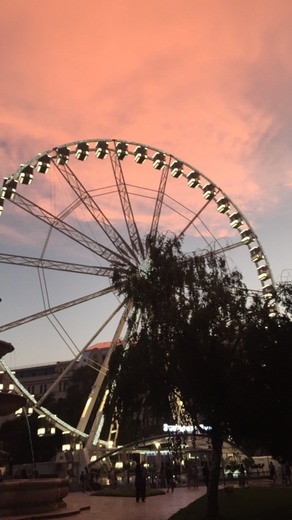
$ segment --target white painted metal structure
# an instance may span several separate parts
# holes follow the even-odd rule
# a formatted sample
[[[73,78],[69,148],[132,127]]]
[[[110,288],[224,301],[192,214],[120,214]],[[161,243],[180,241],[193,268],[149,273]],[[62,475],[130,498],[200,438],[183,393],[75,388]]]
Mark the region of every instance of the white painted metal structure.
[[[251,289],[260,291],[269,302],[271,313],[275,312],[274,281],[267,257],[252,226],[237,206],[217,184],[196,168],[167,152],[139,143],[113,139],[88,139],[57,146],[37,155],[4,179],[0,195],[0,239],[1,226],[5,226],[7,235],[18,227],[29,236],[25,245],[7,240],[1,243],[0,263],[12,266],[10,270],[14,285],[16,278],[29,271],[31,283],[38,281],[41,297],[38,303],[30,304],[29,297],[22,316],[0,324],[0,333],[28,327],[30,335],[37,323],[38,344],[42,343],[47,334],[40,332],[39,323],[49,322],[73,354],[73,364],[84,351],[111,326],[112,344],[103,366],[98,374],[77,428],[73,428],[45,409],[42,404],[50,390],[37,402],[11,374],[18,391],[25,394],[37,412],[43,414],[58,427],[82,439],[89,449],[98,442],[103,418],[103,411],[106,395],[100,396],[106,376],[110,356],[118,341],[127,339],[127,320],[132,309],[115,292],[112,280],[115,270],[124,273],[130,268],[140,274],[147,266],[147,237],[155,238],[158,234],[173,233],[182,238],[186,252],[195,250],[207,255],[209,251],[225,254],[231,268],[243,262],[246,278],[253,271],[257,285]],[[87,432],[88,422],[98,397],[100,402],[91,431]],[[5,298],[10,310],[14,308],[15,295],[7,293]],[[77,340],[73,340],[74,328],[79,317],[85,325],[79,324]],[[92,333],[85,342],[82,331],[90,326]],[[35,338],[32,334],[31,343],[33,348]],[[77,295],[73,290],[75,278]],[[9,371],[8,367],[3,363],[4,370]],[[83,305],[87,310],[83,315]]]

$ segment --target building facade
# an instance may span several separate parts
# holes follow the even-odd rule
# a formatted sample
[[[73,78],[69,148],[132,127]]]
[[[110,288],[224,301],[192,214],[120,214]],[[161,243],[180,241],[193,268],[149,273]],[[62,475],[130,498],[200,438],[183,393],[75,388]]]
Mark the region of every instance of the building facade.
[[[42,365],[27,367],[22,367],[15,370],[15,375],[22,385],[37,399],[42,397],[56,381],[69,365],[70,361],[57,361],[59,362]],[[89,365],[98,370],[102,365],[107,353],[110,343],[108,342],[103,342],[91,346],[82,354],[80,358],[64,376],[60,378],[57,384],[52,390],[50,394],[56,399],[64,398],[72,375],[73,371],[85,364]]]

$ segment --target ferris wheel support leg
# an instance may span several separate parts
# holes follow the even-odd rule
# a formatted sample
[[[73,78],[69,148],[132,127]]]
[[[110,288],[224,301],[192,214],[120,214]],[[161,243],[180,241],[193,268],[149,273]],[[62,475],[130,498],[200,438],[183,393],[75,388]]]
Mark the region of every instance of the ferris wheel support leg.
[[[80,430],[84,432],[85,430],[98,397],[107,373],[110,359],[113,352],[116,346],[119,341],[128,316],[131,309],[131,304],[128,304],[126,307],[120,320],[115,333],[110,347],[104,361],[101,369],[92,388],[84,408],[77,427]],[[107,396],[107,393],[104,394],[101,404],[93,425],[89,434],[89,437],[93,440],[100,422],[99,413],[101,417]],[[89,442],[86,447],[90,447]]]
[[[108,447],[112,447],[116,445],[117,438],[119,430],[119,424],[117,420],[112,420],[108,437]]]
[[[97,412],[92,426],[86,442],[85,448],[89,451],[93,448],[92,447],[96,445],[99,439],[101,430],[103,425],[104,418],[103,413],[104,406],[107,398],[108,392],[107,390],[104,395],[98,411]]]

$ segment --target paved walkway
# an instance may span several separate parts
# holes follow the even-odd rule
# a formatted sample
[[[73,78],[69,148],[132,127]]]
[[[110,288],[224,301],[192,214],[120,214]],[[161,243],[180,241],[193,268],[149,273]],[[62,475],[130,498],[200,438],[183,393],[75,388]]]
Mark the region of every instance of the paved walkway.
[[[100,519],[105,520],[167,520],[176,512],[206,493],[206,488],[202,487],[196,490],[183,487],[181,488],[176,488],[173,493],[167,493],[164,495],[160,495],[146,498],[145,504],[141,502],[136,503],[135,498],[121,497],[106,497],[85,495],[82,493],[71,493],[65,499],[69,509],[78,507],[82,508],[90,505],[90,509],[85,510],[81,510],[77,518],[81,520],[96,520]]]
[[[33,515],[29,514],[15,517],[1,517],[1,520],[51,520],[63,518],[69,519],[74,518],[80,520],[168,520],[174,513],[183,508],[201,496],[205,494],[206,490],[203,486],[196,490],[184,487],[175,489],[173,493],[166,493],[162,495],[147,497],[145,503],[140,502],[136,503],[135,498],[123,497],[113,497],[93,496],[88,493],[77,492],[71,493],[64,499],[68,507],[60,509],[58,512],[45,513]]]

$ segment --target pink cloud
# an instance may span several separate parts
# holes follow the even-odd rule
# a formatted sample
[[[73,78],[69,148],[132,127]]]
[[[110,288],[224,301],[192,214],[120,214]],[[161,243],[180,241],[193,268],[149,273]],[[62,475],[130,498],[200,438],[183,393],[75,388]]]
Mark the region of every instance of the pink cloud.
[[[40,152],[57,145],[79,139],[113,137],[143,142],[171,153],[196,167],[223,189],[255,225],[267,214],[279,212],[283,198],[282,185],[291,186],[291,122],[290,93],[292,88],[290,51],[292,3],[284,0],[279,4],[273,0],[233,1],[151,0],[142,8],[136,0],[104,1],[87,0],[84,5],[76,0],[51,0],[50,7],[35,0],[11,0],[2,6],[0,28],[3,41],[1,48],[1,127],[0,172],[3,177]],[[40,204],[45,204],[46,194],[41,187],[38,194]],[[118,210],[109,208],[111,218],[118,219]],[[189,195],[179,189],[179,196],[183,198]],[[141,224],[145,218],[142,207],[140,215]]]

